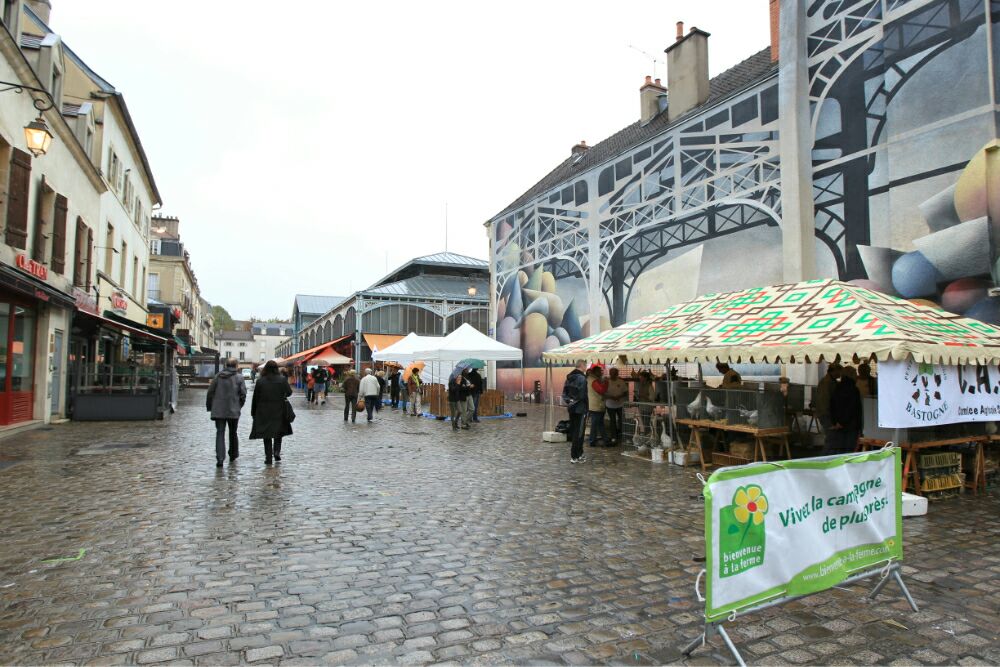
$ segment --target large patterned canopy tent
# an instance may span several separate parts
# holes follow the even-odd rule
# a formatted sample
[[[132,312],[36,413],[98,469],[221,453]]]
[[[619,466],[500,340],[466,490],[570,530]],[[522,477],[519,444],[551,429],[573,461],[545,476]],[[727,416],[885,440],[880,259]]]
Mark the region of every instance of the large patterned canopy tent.
[[[544,353],[543,358],[550,363],[582,361],[612,363],[620,359],[636,364],[728,361],[750,363],[804,362],[833,361],[836,357],[887,360],[915,359],[926,363],[1000,363],[1000,328],[836,280],[819,280],[704,296]]]

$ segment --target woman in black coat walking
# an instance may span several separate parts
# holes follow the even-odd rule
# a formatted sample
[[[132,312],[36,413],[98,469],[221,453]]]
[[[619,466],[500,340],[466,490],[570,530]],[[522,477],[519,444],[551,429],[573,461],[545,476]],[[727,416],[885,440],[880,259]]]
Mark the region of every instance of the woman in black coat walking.
[[[272,360],[266,363],[254,387],[251,409],[253,421],[250,439],[264,439],[265,464],[271,464],[273,459],[280,462],[282,438],[293,433],[286,414],[286,400],[292,393],[286,377],[280,374],[276,363]]]

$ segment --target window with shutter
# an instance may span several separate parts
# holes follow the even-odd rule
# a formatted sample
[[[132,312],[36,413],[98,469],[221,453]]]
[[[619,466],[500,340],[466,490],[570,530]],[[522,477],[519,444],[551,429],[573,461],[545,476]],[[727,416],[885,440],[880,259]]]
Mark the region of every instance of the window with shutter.
[[[86,258],[84,246],[87,231],[86,226],[82,218],[78,217],[76,224],[76,230],[73,267],[73,283],[77,286],[84,286],[85,282],[83,277]]]
[[[92,266],[93,254],[93,248],[94,244],[93,237],[93,231],[87,227],[86,236],[86,264],[85,268],[86,272],[85,279],[85,285],[88,291],[91,287]]]
[[[59,274],[65,273],[65,258],[66,250],[65,246],[66,236],[66,223],[68,207],[68,202],[67,198],[61,195],[57,195],[55,202],[55,212],[53,224],[53,238],[51,264],[52,270]]]
[[[8,192],[8,202],[5,240],[8,245],[21,249],[26,249],[28,222],[28,199],[30,186],[31,156],[27,153],[12,147],[12,153],[9,177]]]

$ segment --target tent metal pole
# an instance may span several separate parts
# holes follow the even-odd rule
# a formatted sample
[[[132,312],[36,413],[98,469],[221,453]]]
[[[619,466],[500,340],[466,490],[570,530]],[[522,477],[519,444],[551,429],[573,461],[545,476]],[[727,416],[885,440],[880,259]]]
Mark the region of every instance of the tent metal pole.
[[[546,365],[546,390],[550,398],[546,403],[545,426],[544,431],[553,431],[554,399],[553,372],[551,361]]]

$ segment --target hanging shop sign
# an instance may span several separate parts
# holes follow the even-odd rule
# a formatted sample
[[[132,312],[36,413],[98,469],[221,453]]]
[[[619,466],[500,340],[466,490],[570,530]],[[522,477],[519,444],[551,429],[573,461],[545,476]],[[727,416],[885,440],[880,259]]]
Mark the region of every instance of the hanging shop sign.
[[[74,287],[72,292],[77,310],[95,315],[99,314],[98,309],[97,299],[95,295],[87,290],[82,289],[78,287]]]
[[[42,280],[47,280],[48,276],[48,269],[42,264],[34,260],[30,259],[23,253],[17,255],[15,261],[17,268],[33,276]]]
[[[151,328],[158,329],[165,329],[165,315],[161,313],[148,313],[146,319],[146,325]]]
[[[899,448],[889,448],[875,452],[722,468],[713,473],[704,488],[706,515],[706,618],[710,621],[780,598],[804,595],[830,588],[856,574],[902,558],[902,525]]]
[[[960,365],[926,364],[911,360],[879,362],[878,377],[878,426],[888,428],[905,428],[980,421],[1000,421],[1000,367],[989,365]]]
[[[110,298],[112,311],[121,314],[126,314],[128,309],[128,298],[123,292],[117,291],[111,294]]]

